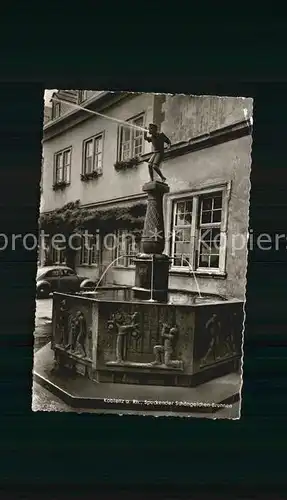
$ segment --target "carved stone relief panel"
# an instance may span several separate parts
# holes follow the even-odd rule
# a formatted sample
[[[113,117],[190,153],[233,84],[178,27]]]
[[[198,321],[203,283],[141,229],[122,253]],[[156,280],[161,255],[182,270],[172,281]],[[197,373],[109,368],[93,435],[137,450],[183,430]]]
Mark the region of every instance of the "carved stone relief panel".
[[[77,357],[91,359],[92,357],[92,327],[91,304],[85,306],[79,298],[73,297],[64,297],[58,296],[59,300],[56,304],[55,310],[56,312],[54,345],[58,346]]]
[[[209,308],[201,315],[201,320],[198,325],[198,329],[196,336],[201,347],[201,353],[199,363],[199,368],[205,367],[235,356],[240,354],[241,350],[242,330],[243,326],[242,322],[241,305],[227,304],[226,305]]]

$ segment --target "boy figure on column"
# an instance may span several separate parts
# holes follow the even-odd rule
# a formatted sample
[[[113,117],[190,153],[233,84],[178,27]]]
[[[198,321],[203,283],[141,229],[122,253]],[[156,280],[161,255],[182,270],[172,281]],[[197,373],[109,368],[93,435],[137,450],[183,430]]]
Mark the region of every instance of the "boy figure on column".
[[[160,166],[163,160],[164,154],[164,147],[166,143],[170,149],[171,145],[171,141],[163,132],[159,133],[158,130],[157,125],[153,124],[149,124],[149,132],[150,136],[149,137],[146,131],[144,134],[144,138],[147,142],[151,142],[153,147],[153,153],[148,163],[150,179],[152,182],[154,179],[154,171],[159,175],[163,182],[167,181],[166,180],[161,171]]]

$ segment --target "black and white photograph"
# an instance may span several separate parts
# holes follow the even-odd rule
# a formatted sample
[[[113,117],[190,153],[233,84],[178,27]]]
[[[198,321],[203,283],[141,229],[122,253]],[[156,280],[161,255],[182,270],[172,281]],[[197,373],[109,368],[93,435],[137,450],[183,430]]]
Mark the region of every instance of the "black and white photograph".
[[[218,419],[240,419],[244,363],[244,331],[248,253],[250,245],[249,218],[250,178],[252,159],[253,101],[249,96],[227,96],[117,92],[105,90],[77,90],[47,89],[43,98],[43,123],[39,226],[37,274],[35,278],[36,302],[32,404],[32,411],[66,412]]]

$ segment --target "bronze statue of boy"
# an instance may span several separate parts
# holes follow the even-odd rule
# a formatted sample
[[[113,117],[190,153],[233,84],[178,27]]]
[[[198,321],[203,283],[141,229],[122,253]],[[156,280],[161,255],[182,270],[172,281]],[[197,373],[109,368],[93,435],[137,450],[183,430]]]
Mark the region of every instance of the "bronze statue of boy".
[[[170,149],[171,143],[169,138],[162,132],[158,132],[157,125],[153,124],[149,124],[149,132],[150,136],[149,137],[146,131],[144,134],[144,138],[147,142],[151,142],[153,147],[153,153],[148,163],[150,179],[152,182],[154,179],[154,170],[158,174],[163,182],[167,181],[166,180],[161,171],[160,166],[163,160],[164,154],[164,147],[166,143]]]

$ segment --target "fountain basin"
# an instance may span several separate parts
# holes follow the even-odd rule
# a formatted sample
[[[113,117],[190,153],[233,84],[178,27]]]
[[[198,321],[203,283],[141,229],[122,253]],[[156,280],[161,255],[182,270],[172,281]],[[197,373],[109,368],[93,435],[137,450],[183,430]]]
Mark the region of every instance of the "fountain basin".
[[[53,297],[53,322],[52,345],[58,365],[64,368],[97,382],[191,387],[239,369],[241,357],[242,331],[244,314],[242,301],[211,295],[199,295],[171,289],[166,303],[134,299],[132,290],[127,287],[105,287],[93,292],[74,295],[55,293]]]

